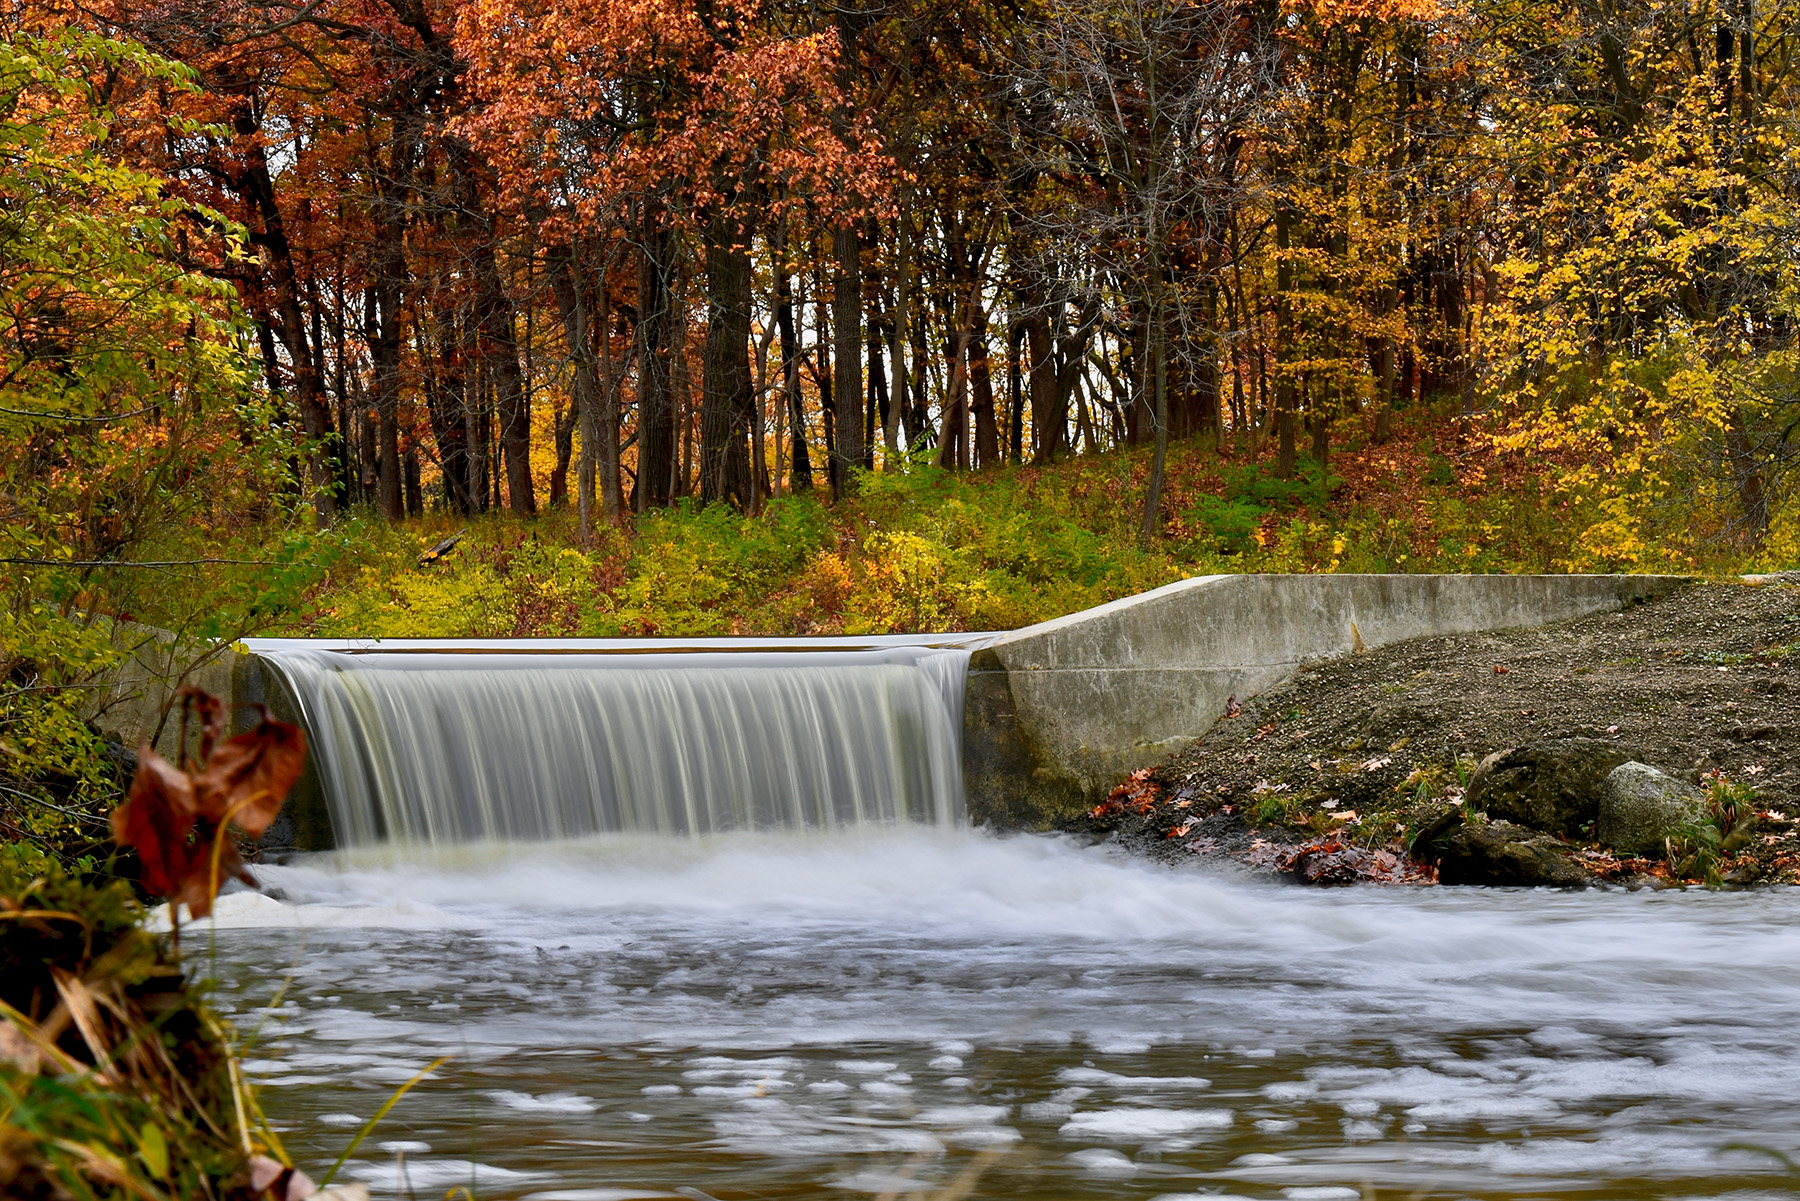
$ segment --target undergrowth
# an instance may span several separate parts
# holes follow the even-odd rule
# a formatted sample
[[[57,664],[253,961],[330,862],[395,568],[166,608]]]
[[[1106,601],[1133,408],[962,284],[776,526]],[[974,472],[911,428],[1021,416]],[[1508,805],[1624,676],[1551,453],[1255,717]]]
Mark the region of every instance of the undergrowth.
[[[904,474],[863,473],[855,496],[834,506],[816,493],[774,498],[757,517],[691,502],[635,518],[628,529],[604,528],[581,548],[566,510],[523,521],[502,513],[467,520],[440,513],[397,527],[364,517],[341,523],[330,536],[337,556],[278,621],[287,633],[350,636],[569,636],[881,633],[1015,628],[1195,575],[1238,572],[1493,572],[1649,570],[1711,575],[1800,564],[1800,545],[1777,530],[1752,554],[1692,522],[1621,552],[1614,538],[1602,553],[1585,537],[1607,514],[1556,486],[1557,463],[1495,454],[1457,423],[1419,412],[1383,445],[1347,443],[1325,470],[1305,460],[1293,480],[1279,478],[1269,460],[1219,454],[1207,440],[1171,448],[1164,537],[1140,550],[1137,532],[1147,457],[1138,450],[958,475],[920,463]],[[460,530],[463,542],[442,561],[421,567],[420,550]]]
[[[44,875],[26,875],[12,862],[0,862],[0,1196],[42,1198],[230,1198],[251,1196],[250,1155],[270,1147],[248,1092],[234,1074],[228,1031],[185,978],[166,938],[143,928],[144,911],[125,882],[89,882],[53,868]]]

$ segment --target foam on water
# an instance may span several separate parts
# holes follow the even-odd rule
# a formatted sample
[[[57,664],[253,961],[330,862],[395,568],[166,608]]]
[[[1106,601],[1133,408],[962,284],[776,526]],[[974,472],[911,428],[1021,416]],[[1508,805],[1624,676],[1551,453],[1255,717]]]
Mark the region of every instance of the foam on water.
[[[1698,1197],[1768,1191],[1774,1160],[1724,1149],[1739,1141],[1795,1152],[1800,1128],[1786,1101],[1800,1069],[1800,898],[1795,895],[1282,889],[1151,867],[1065,840],[900,828],[672,841],[609,838],[526,851],[464,848],[422,858],[370,851],[259,870],[282,900],[225,898],[214,924],[221,976],[247,1008],[293,968],[293,998],[261,1019],[284,1043],[257,1067],[269,1081],[310,1080],[269,1094],[288,1138],[336,1158],[335,1116],[373,1110],[366,1087],[391,1087],[443,1053],[457,1062],[402,1101],[403,1136],[432,1144],[417,1165],[443,1181],[436,1157],[488,1164],[484,1198],[584,1189],[804,1191],[900,1176],[939,1188],[981,1154],[985,1196],[1328,1195],[1348,1187],[1476,1197]],[[361,1177],[400,1187],[378,1160],[363,1159]]]

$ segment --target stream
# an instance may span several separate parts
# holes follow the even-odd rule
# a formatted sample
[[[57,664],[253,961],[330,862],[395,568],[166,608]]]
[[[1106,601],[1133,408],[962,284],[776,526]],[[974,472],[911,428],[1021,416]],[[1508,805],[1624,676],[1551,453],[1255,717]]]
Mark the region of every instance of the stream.
[[[210,961],[249,1050],[265,1109],[297,1161],[319,1176],[395,1089],[441,1055],[451,1059],[400,1099],[343,1170],[387,1197],[438,1198],[463,1185],[484,1201],[622,1201],[642,1197],[1271,1198],[1787,1198],[1800,1184],[1769,1151],[1800,1155],[1800,1119],[1791,1100],[1800,1072],[1800,894],[1406,889],[1303,890],[1148,865],[1059,837],[995,837],[969,829],[866,826],[839,832],[748,833],[684,839],[618,834],[548,845],[362,849],[256,869],[274,897],[236,892],[186,935],[195,963]]]

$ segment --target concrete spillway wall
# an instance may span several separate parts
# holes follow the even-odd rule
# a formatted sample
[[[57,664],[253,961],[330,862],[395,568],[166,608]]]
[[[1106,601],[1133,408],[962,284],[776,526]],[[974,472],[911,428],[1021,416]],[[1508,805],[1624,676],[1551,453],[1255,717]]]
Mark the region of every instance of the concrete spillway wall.
[[[1678,576],[1231,575],[1197,578],[993,638],[971,652],[964,706],[963,779],[970,820],[1001,828],[1046,829],[1101,801],[1122,776],[1153,763],[1203,734],[1224,714],[1229,698],[1247,699],[1283,681],[1303,664],[1415,638],[1540,625],[1618,608],[1668,593],[1688,581]],[[152,736],[179,675],[232,700],[240,728],[255,720],[254,702],[291,721],[297,708],[278,675],[261,658],[231,647],[184,657],[167,633],[131,626],[132,653],[97,724],[132,747]],[[328,847],[333,839],[316,775],[309,769],[274,836],[287,846]],[[156,741],[165,754],[173,754],[174,723],[166,723]]]
[[[1415,638],[1540,625],[1626,606],[1676,589],[1686,578],[1650,576],[1236,575],[1199,577],[1002,636],[972,654],[965,711],[964,782],[971,820],[1004,828],[1045,828],[1097,804],[1120,779],[1201,736],[1224,714],[1229,698],[1246,699],[1283,681],[1303,664]]]

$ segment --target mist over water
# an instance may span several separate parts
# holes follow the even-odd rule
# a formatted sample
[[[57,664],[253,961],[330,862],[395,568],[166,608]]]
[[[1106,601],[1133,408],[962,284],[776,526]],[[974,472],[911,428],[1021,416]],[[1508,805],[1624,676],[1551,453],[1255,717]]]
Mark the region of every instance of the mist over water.
[[[1302,890],[1162,869],[1058,839],[878,825],[840,833],[747,834],[683,840],[612,836],[532,848],[463,847],[422,855],[372,849],[257,870],[281,898],[225,896],[215,938],[219,976],[245,1030],[261,1023],[265,1106],[306,1162],[330,1162],[393,1088],[440,1054],[456,1060],[402,1101],[349,1170],[396,1195],[434,1196],[475,1179],[482,1198],[620,1198],[695,1189],[717,1198],[917,1193],[978,1169],[980,1197],[1217,1195],[1320,1201],[1361,1197],[1790,1197],[1795,1186],[1769,1157],[1725,1148],[1736,1142],[1800,1151],[1792,1082],[1800,1077],[1800,899],[1787,893],[1582,893],[1433,889]],[[294,980],[279,1008],[263,1008],[290,971]]]

